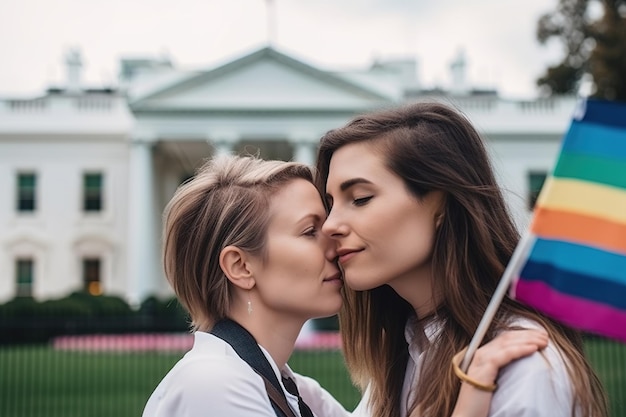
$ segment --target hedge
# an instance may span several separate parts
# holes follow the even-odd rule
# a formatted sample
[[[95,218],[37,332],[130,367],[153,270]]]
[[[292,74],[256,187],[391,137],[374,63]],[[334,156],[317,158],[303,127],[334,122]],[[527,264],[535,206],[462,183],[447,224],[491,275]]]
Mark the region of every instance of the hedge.
[[[77,291],[64,298],[42,301],[27,297],[16,298],[0,306],[0,344],[31,343],[46,343],[56,336],[78,334],[110,334],[148,332],[183,332],[189,329],[187,315],[176,299],[159,300],[155,297],[146,298],[138,310],[133,310],[123,299],[113,296],[94,296]]]

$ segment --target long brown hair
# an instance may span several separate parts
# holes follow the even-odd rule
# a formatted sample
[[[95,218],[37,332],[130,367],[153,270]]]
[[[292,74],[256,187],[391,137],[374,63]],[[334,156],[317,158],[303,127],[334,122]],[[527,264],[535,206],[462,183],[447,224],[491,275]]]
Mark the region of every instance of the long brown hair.
[[[328,132],[321,140],[317,164],[318,175],[317,184],[324,192],[333,153],[343,145],[366,140],[384,156],[388,168],[403,179],[409,191],[419,199],[434,190],[444,191],[446,196],[442,221],[436,232],[432,258],[433,291],[443,296],[436,313],[444,329],[428,349],[419,380],[427,382],[416,386],[416,400],[411,409],[419,408],[423,416],[446,416],[452,413],[460,385],[450,368],[441,364],[449,364],[453,355],[469,343],[519,239],[518,234],[495,178],[481,137],[466,118],[454,109],[439,103],[415,103],[392,109],[385,109],[356,117],[344,127]],[[345,356],[354,381],[362,388],[370,384],[372,414],[381,417],[400,417],[400,395],[409,352],[404,333],[407,320],[413,312],[412,307],[386,286],[366,291],[345,290],[346,299],[339,315]],[[574,390],[572,416],[577,409],[592,417],[606,415],[606,400],[600,383],[584,356],[580,334],[509,298],[505,298],[484,340],[489,342],[499,330],[509,328],[512,318],[523,317],[535,321],[547,330],[552,341],[563,355]]]

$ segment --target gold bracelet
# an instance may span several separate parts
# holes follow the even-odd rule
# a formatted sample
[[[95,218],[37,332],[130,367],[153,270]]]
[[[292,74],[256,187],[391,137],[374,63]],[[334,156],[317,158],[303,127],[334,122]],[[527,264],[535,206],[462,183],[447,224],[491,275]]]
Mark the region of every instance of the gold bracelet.
[[[465,382],[480,390],[488,392],[493,392],[497,389],[497,384],[484,384],[472,378],[465,373],[460,369],[459,365],[462,360],[467,349],[467,347],[461,351],[454,356],[452,360],[452,364],[454,372],[459,379],[463,382]]]

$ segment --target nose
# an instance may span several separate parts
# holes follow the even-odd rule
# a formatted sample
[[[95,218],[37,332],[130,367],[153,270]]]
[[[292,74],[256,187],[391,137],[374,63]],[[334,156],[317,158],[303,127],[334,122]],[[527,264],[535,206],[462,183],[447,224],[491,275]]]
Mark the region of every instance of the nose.
[[[322,232],[333,239],[337,239],[347,234],[347,227],[345,223],[341,221],[339,213],[335,210],[331,209],[325,221],[322,226]]]

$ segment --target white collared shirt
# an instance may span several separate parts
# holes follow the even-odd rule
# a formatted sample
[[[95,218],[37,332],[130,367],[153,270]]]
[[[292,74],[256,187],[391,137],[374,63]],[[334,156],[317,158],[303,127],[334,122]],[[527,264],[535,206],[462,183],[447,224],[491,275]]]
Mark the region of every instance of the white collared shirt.
[[[553,343],[549,342],[548,347],[542,351],[515,361],[501,369],[496,382],[498,387],[493,396],[488,417],[570,417],[573,403],[573,388],[563,358]],[[418,383],[424,357],[424,349],[420,345],[431,343],[441,330],[440,322],[431,321],[423,329],[424,334],[416,335],[414,329],[419,328],[409,319],[405,333],[409,347],[410,356],[407,365],[401,399],[401,416],[406,416],[408,407],[414,400],[414,386]],[[367,404],[370,394],[368,388],[352,416],[367,417],[373,415]],[[527,328],[541,328],[537,323],[521,318],[511,324]],[[442,367],[450,365],[442,363]]]
[[[143,411],[143,417],[205,417],[209,416],[224,417],[276,417],[268,397],[263,380],[246,362],[241,359],[230,345],[221,339],[211,334],[203,332],[195,332],[193,348],[182,357],[162,380],[150,397]],[[313,379],[296,374],[286,365],[282,372],[283,376],[294,377],[301,395],[314,412],[322,410],[325,414],[316,414],[317,417],[344,417],[348,415],[345,409]],[[287,392],[281,381],[281,386],[289,404],[296,416],[300,416],[297,397]],[[267,351],[260,347],[271,365],[279,381],[281,380],[281,372]]]

